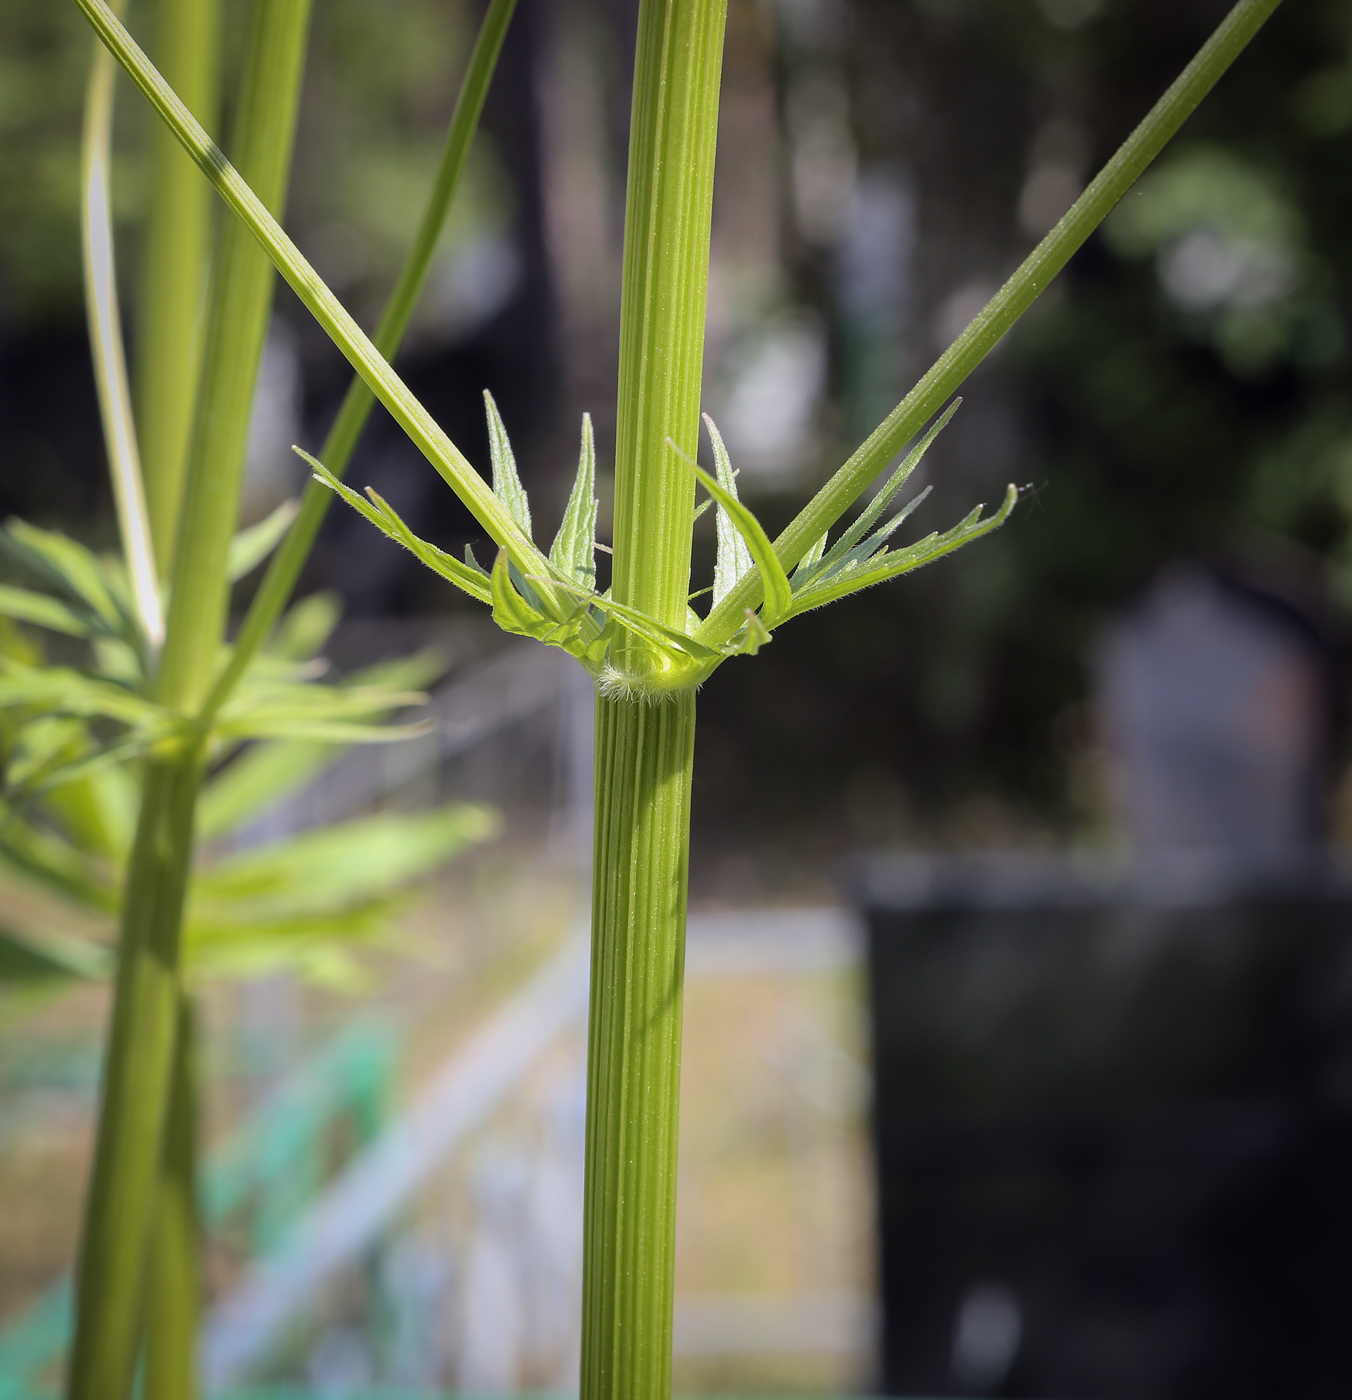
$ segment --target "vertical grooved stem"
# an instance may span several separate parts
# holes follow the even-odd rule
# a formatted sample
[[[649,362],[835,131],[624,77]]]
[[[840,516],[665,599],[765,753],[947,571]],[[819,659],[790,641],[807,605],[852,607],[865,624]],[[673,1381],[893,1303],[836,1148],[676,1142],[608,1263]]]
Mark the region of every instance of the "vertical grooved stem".
[[[671,1345],[678,1108],[690,795],[695,713],[693,693],[656,706],[597,699],[596,845],[587,1118],[582,1387],[583,1400],[659,1400],[670,1393]]]

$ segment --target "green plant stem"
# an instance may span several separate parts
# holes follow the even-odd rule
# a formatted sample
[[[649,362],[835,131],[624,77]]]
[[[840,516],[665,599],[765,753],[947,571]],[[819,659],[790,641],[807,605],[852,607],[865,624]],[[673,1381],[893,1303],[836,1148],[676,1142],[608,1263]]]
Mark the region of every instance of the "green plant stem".
[[[694,478],[669,441],[691,458],[697,453],[713,174],[726,0],[646,0],[640,7],[626,202],[615,479],[613,591],[616,599],[678,629],[685,629],[695,488]]]
[[[174,560],[166,646],[159,681],[159,699],[186,714],[199,710],[213,678],[228,606],[227,552],[237,521],[252,403],[269,319],[274,281],[273,267],[244,227],[232,219],[222,231],[213,291],[202,382]],[[308,28],[310,0],[254,0],[258,8],[247,64],[236,145],[240,170],[266,208],[279,212],[287,185]]]
[[[492,0],[479,31],[450,122],[437,175],[418,230],[373,337],[373,345],[388,361],[393,359],[402,341],[426,279],[476,131],[486,95],[517,0]],[[298,516],[272,560],[243,620],[228,665],[216,683],[203,712],[210,717],[228,697],[259,648],[266,642],[289,600],[335,493],[313,481],[306,486]],[[361,376],[354,376],[318,457],[329,471],[342,479],[376,398]]]
[[[195,1351],[201,1287],[199,1259],[200,1226],[196,1193],[197,1141],[197,1043],[194,1006],[186,990],[180,996],[174,1062],[146,1294],[145,1400],[191,1400],[196,1392]]]
[[[103,1100],[78,1268],[76,1328],[67,1388],[69,1400],[127,1400],[135,1367],[167,1116],[181,993],[179,967],[182,917],[202,762],[201,729],[190,725],[186,739],[149,758],[145,766],[137,833],[124,890],[115,999],[104,1073]],[[173,593],[158,684],[159,700],[188,716],[208,691],[222,637],[228,589],[224,561],[237,518],[249,413],[266,326],[273,278],[268,262],[233,221],[222,235],[197,421],[173,569]],[[237,129],[241,166],[273,203],[280,203],[286,182],[304,54],[310,0],[256,0]]]
[[[68,1400],[123,1400],[130,1394],[140,1341],[149,1236],[156,1210],[166,1109],[175,1050],[180,989],[178,967],[181,914],[188,877],[193,817],[198,785],[199,753],[195,745],[153,757],[145,766],[141,814],[130,865],[122,919],[120,952],[94,1166],[86,1207],[76,1283],[76,1326],[67,1379]]]
[[[93,364],[120,532],[138,620],[148,648],[155,652],[163,641],[164,624],[142,478],[137,434],[128,389],[124,344],[120,318],[111,217],[110,176],[115,67],[105,48],[96,44],[88,85],[83,138],[82,224],[86,302]]]
[[[253,234],[292,289],[381,402],[465,504],[495,543],[510,548],[514,561],[526,574],[550,576],[550,564],[497,500],[490,487],[410,391],[295,246],[250,187],[171,90],[104,0],[74,0],[131,78],[215,188],[233,215]]]
[[[695,721],[694,695],[688,692],[656,707],[598,698],[595,857],[586,1144],[582,1374],[582,1400],[658,1400],[670,1394],[676,1173],[690,793]]]
[[[172,134],[158,122],[151,136],[150,186],[143,250],[135,384],[143,479],[159,577],[168,577],[180,508],[201,362],[202,333],[210,257],[211,192]],[[217,106],[219,39],[219,0],[157,0],[154,16],[155,45],[161,70],[200,121],[214,126]]]
[[[947,400],[1038,297],[1146,169],[1276,9],[1281,0],[1240,0],[1079,198],[933,366],[775,540],[775,549],[785,570],[791,570]],[[728,640],[743,623],[746,609],[757,606],[762,595],[759,574],[747,575],[711,613],[697,636],[709,645]]]
[[[694,694],[687,690],[656,706],[620,699],[598,699],[591,1006],[589,1032],[581,1396],[586,1400],[661,1400],[670,1393],[677,1131],[690,794],[695,718]],[[670,443],[693,455],[698,437],[714,158],[726,0],[643,0],[639,13],[625,233],[617,435],[613,590],[617,599],[673,627],[685,628],[694,501],[694,477]]]

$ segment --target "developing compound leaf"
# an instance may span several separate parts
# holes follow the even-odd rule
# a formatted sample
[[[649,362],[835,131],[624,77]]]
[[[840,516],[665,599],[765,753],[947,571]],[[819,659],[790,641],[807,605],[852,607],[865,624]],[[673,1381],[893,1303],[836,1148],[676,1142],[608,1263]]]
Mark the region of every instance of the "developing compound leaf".
[[[954,400],[897,468],[870,504],[844,532],[835,545],[821,555],[815,566],[804,573],[802,565],[795,573],[795,592],[822,580],[848,565],[849,560],[870,557],[888,536],[880,532],[877,546],[862,556],[853,553],[901,487],[914,471],[931,444],[952,418],[962,402],[960,398]],[[912,502],[885,528],[889,534],[923,499],[928,490]]]
[[[814,574],[808,584],[809,588],[824,585],[871,559],[883,549],[887,541],[904,522],[927,498],[932,488],[926,487],[874,533],[843,552],[838,547],[830,552],[830,556]]]
[[[714,608],[730,593],[742,575],[753,567],[753,558],[745,541],[726,510],[719,505],[716,515],[716,558],[712,601]],[[703,418],[709,433],[714,452],[717,477],[726,492],[733,497],[737,497],[736,477],[723,441],[712,419],[706,414]]]
[[[600,602],[592,592],[564,584],[557,580],[526,579],[518,575],[505,549],[501,549],[496,558],[491,579],[494,621],[504,630],[510,633],[532,637],[546,644],[562,648],[589,666],[599,664],[601,657],[595,652],[599,643],[604,651],[602,630],[590,615],[590,606]],[[580,597],[578,604],[558,620],[539,611],[529,601],[536,596],[529,582],[540,583]]]
[[[487,416],[492,474],[492,487],[494,494],[523,532],[528,540],[532,538],[532,525],[527,495],[518,475],[516,463],[505,427],[491,393],[485,389],[483,394]]]
[[[999,509],[992,515],[983,519],[981,515],[982,507],[978,506],[956,526],[941,534],[932,534],[919,542],[900,550],[887,551],[865,567],[852,569],[800,592],[795,599],[793,616],[811,610],[855,592],[917,569],[991,532],[1004,523],[1018,501],[1018,488],[1011,484]]]
[[[477,570],[414,535],[394,510],[373,489],[368,488],[369,502],[341,482],[314,457],[298,448],[293,448],[311,467],[316,480],[332,490],[385,534],[406,548],[428,567],[480,601],[487,603],[492,601],[491,594],[481,570]]]
[[[549,554],[550,561],[568,581],[589,591],[595,587],[595,540],[599,503],[595,494],[595,452],[592,422],[589,414],[583,414],[579,466],[563,518]]]
[[[270,554],[286,533],[299,511],[299,502],[293,499],[284,502],[261,521],[235,534],[230,542],[226,569],[228,579],[233,583],[246,576]]]
[[[815,542],[800,562],[790,579],[791,587],[795,592],[811,577],[817,564],[825,554],[829,535],[828,530]]]
[[[793,608],[792,591],[787,577],[772,544],[752,512],[716,480],[682,453],[669,441],[669,445],[681,455],[701,483],[730,519],[744,541],[761,575],[766,600],[762,620],[767,627],[773,627]],[[713,432],[713,422],[706,416],[705,422]]]
[[[669,627],[639,610],[618,603],[606,595],[590,594],[568,585],[557,584],[560,588],[581,598],[584,604],[595,608],[615,618],[633,634],[662,648],[675,648],[700,661],[714,661],[720,658],[721,653],[695,640],[686,634]]]

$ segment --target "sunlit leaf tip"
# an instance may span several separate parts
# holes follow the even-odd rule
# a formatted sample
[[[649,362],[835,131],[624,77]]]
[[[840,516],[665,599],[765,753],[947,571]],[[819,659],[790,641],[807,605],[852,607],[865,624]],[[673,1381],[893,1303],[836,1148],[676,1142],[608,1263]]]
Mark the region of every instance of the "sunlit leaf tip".
[[[492,395],[488,390],[483,390],[488,426],[493,492],[512,518],[520,527],[528,539],[532,537],[531,516],[526,492],[519,478],[517,467],[506,429]]]
[[[550,551],[550,562],[572,582],[590,589],[595,581],[595,539],[599,503],[595,494],[595,448],[591,416],[583,413],[578,469],[561,524]]]

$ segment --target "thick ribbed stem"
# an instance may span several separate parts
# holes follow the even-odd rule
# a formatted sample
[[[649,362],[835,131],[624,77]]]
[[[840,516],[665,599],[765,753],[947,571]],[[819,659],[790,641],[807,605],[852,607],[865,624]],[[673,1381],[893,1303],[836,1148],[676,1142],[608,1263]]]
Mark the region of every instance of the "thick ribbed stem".
[[[597,701],[592,993],[589,1048],[581,1397],[585,1400],[663,1400],[670,1392],[676,1169],[684,937],[695,704],[693,691],[653,706],[615,698]],[[694,477],[671,443],[692,456],[697,447],[715,144],[726,0],[642,0],[639,16],[626,212],[617,433],[613,587],[616,598],[676,628],[687,620]]]
[[[695,484],[693,474],[668,441],[693,458],[698,442],[713,176],[726,0],[644,0],[640,6],[627,187],[616,444],[613,589],[616,599],[682,631],[686,624]]]
[[[660,1400],[670,1394],[679,1082],[690,797],[695,715],[694,694],[688,692],[657,706],[601,699],[597,703],[596,836],[586,1158],[582,1400]]]

